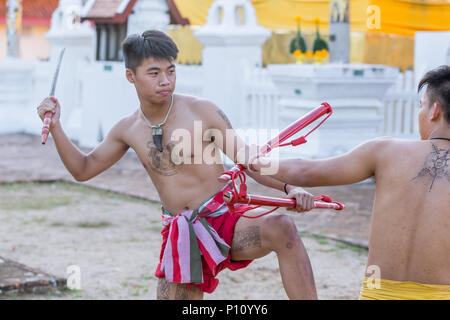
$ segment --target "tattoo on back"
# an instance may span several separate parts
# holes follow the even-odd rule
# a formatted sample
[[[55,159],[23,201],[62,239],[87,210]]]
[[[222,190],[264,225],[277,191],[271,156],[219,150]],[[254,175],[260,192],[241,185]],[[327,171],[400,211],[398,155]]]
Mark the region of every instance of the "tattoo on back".
[[[450,159],[450,149],[447,150],[439,148],[433,143],[431,141],[432,147],[432,151],[427,156],[425,161],[424,166],[418,174],[413,180],[426,177],[431,177],[431,182],[429,188],[430,193],[437,179],[447,179],[450,183],[450,173],[449,169]]]

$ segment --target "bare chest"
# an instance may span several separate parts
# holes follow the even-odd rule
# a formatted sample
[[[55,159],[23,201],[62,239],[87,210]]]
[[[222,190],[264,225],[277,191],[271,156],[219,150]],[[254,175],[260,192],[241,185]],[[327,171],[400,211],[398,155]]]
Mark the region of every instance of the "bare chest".
[[[178,173],[185,172],[187,168],[194,169],[189,165],[200,165],[204,164],[204,151],[208,149],[213,149],[215,153],[220,154],[211,139],[210,130],[203,121],[187,114],[181,120],[179,116],[160,128],[162,132],[161,142],[162,151],[158,145],[159,143],[153,133],[153,129],[149,127],[141,122],[131,129],[128,137],[130,147],[134,149],[144,167],[152,177],[168,177],[176,175]]]

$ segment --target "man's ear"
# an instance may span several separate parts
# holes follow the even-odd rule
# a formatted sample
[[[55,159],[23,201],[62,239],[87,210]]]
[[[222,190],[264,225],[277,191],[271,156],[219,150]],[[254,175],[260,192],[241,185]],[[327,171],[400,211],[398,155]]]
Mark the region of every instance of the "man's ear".
[[[129,82],[134,84],[135,82],[135,75],[131,69],[127,68],[126,71],[126,77]]]
[[[439,119],[442,113],[442,110],[440,105],[439,102],[435,101],[431,107],[430,120],[434,121]]]

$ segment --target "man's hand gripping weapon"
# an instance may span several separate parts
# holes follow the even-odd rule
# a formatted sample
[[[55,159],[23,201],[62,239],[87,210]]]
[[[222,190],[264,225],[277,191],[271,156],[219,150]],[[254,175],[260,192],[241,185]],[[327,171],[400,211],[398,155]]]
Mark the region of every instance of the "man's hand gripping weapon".
[[[223,173],[218,179],[226,183],[231,180],[233,185],[233,191],[226,192],[224,195],[224,200],[232,213],[236,213],[247,218],[257,218],[270,213],[276,210],[280,207],[296,207],[296,199],[280,198],[276,198],[252,195],[247,195],[246,177],[244,172],[247,168],[240,164],[238,164],[230,170]],[[268,142],[264,145],[259,147],[259,156],[266,156],[270,151],[276,148],[290,145],[297,146],[306,143],[306,137],[324,123],[332,114],[332,107],[325,102],[319,107],[302,117],[286,128],[276,137]],[[338,202],[334,202],[329,196],[323,195],[315,198],[315,208],[324,208],[338,210],[344,210],[344,205]],[[283,143],[301,130],[326,114],[328,114],[318,125],[305,135],[297,139],[291,141],[287,143]],[[244,212],[258,208],[261,206],[273,206],[276,208],[257,216],[248,216],[243,214]],[[254,207],[250,207],[244,210],[235,211],[234,204],[240,204],[257,205]],[[235,181],[238,177],[240,181],[239,191],[237,191]]]
[[[49,111],[44,114],[44,118],[42,132],[42,144],[45,144],[49,134],[50,129],[50,125],[52,116],[52,113],[53,112]],[[49,97],[55,96],[54,95],[60,67],[61,63],[65,50],[65,48],[63,48],[60,54],[55,72],[53,77],[52,84]]]

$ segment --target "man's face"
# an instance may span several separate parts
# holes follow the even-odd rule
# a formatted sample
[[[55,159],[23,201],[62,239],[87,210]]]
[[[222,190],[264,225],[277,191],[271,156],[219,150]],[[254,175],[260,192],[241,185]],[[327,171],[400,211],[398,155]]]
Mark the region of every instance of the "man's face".
[[[174,59],[170,57],[170,60],[164,59],[157,59],[149,57],[143,60],[141,64],[137,67],[136,72],[133,77],[134,83],[139,97],[149,102],[158,104],[168,102],[175,88],[176,78]],[[128,80],[130,78],[127,73]]]
[[[419,132],[422,140],[428,140],[429,138],[430,131],[431,127],[430,117],[431,107],[431,102],[429,97],[428,90],[427,90],[420,101],[420,108],[419,112],[418,117]]]

